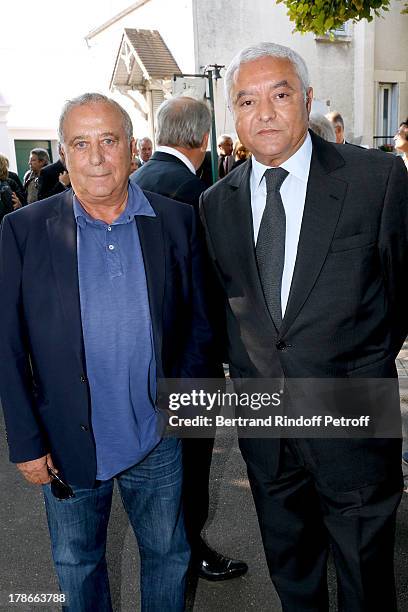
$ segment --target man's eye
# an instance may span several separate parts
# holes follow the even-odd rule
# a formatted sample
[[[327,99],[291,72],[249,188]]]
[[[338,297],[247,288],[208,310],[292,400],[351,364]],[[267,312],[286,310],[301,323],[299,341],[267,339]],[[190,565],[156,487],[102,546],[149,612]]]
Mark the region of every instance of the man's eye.
[[[290,96],[289,95],[289,94],[282,92],[281,92],[276,95],[276,97],[279,99],[284,99]]]
[[[111,145],[115,142],[112,138],[105,138],[103,141],[104,144]]]
[[[74,144],[75,148],[79,149],[83,149],[85,148],[87,143],[84,141],[79,141]]]
[[[245,100],[241,102],[240,106],[244,107],[247,106],[251,106],[253,104],[253,100]]]

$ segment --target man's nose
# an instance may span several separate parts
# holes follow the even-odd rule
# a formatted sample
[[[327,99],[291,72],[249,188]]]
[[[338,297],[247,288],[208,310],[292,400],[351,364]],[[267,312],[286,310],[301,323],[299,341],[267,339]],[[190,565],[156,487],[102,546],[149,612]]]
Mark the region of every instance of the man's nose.
[[[261,99],[258,106],[259,119],[264,122],[268,122],[276,117],[276,110],[273,101],[269,98],[265,98]]]
[[[96,144],[91,144],[90,149],[89,160],[92,165],[99,165],[104,162],[104,157],[102,148],[99,143],[94,143]]]

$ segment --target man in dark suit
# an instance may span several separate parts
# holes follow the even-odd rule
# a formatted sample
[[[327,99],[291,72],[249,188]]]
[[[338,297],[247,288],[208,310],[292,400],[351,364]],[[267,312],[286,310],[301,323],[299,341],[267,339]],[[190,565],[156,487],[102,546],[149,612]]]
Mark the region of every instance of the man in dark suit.
[[[41,171],[38,180],[38,199],[40,200],[65,191],[65,189],[70,188],[70,183],[69,176],[61,159],[60,159],[55,162],[44,167]]]
[[[184,610],[184,588],[190,553],[182,513],[182,462],[180,442],[174,438],[162,439],[163,419],[155,404],[157,377],[205,377],[212,374],[212,332],[208,323],[202,279],[200,245],[196,239],[194,211],[189,207],[152,193],[145,193],[127,181],[134,148],[131,119],[117,103],[99,94],[86,94],[66,103],[59,121],[63,160],[69,172],[73,189],[8,215],[3,224],[0,245],[2,267],[0,273],[1,300],[0,353],[3,365],[0,376],[0,391],[6,422],[11,459],[29,482],[43,485],[52,549],[61,590],[69,599],[66,610],[108,612],[112,611],[105,558],[106,533],[115,478],[140,548],[142,610]]]
[[[147,189],[185,203],[192,204],[198,213],[199,196],[206,188],[206,184],[196,176],[196,171],[201,165],[205,155],[208,141],[211,118],[210,112],[205,103],[187,97],[171,98],[163,103],[157,111],[157,119],[156,150],[148,162],[131,175],[130,180],[143,189]],[[189,112],[189,129],[183,127],[183,112]],[[198,120],[194,115],[194,112],[200,113]]]
[[[400,418],[395,360],[407,332],[408,196],[406,171],[397,157],[329,143],[308,132],[308,120],[313,94],[304,60],[289,48],[263,42],[240,52],[232,61],[224,77],[238,136],[254,157],[203,194],[201,212],[207,235],[208,248],[228,301],[226,309],[230,374],[235,380],[268,378],[281,380],[290,379],[353,379],[390,379],[394,393],[386,407],[388,420]],[[286,612],[322,612],[328,610],[326,565],[329,542],[332,548],[338,577],[339,611],[348,612],[396,610],[393,563],[395,517],[402,487],[399,439],[353,438],[347,430],[343,438],[240,438],[240,447],[247,465],[270,574]],[[347,414],[348,405],[339,403],[340,414]],[[361,412],[369,415],[370,405],[363,405]],[[305,412],[313,413],[314,406],[304,405]]]
[[[218,174],[219,178],[224,178],[230,171],[234,163],[233,148],[233,141],[231,137],[227,134],[223,134],[218,137],[217,141],[217,145],[219,153],[218,162]]]
[[[153,149],[153,144],[150,138],[146,136],[137,140],[137,162],[139,167],[141,167],[149,161],[152,155]]]
[[[198,214],[199,197],[206,188],[206,184],[196,176],[196,170],[201,166],[206,152],[211,124],[211,114],[206,102],[183,96],[164,101],[158,109],[156,119],[157,127],[156,140],[157,148],[149,162],[131,175],[131,181],[140,187],[192,205]],[[223,580],[243,575],[248,569],[244,562],[227,558],[209,547],[201,536],[201,532],[208,518],[209,506],[209,479],[214,437],[183,439],[184,476],[185,482],[184,502],[186,526],[192,548],[194,562],[200,577],[210,580]],[[223,373],[221,365],[214,364],[214,377],[222,377]],[[216,290],[209,278],[207,293],[212,293]]]

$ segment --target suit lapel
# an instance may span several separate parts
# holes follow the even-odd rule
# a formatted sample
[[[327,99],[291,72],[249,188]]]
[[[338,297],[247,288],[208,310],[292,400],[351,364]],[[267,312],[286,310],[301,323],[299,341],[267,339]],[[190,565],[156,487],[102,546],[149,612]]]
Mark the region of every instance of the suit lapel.
[[[72,204],[72,190],[67,190],[62,194],[57,206],[57,214],[47,219],[47,226],[53,271],[56,285],[58,289],[61,307],[64,314],[66,329],[66,336],[71,343],[83,369],[84,360],[78,277],[76,224]]]
[[[308,297],[319,275],[328,253],[342,208],[347,186],[345,181],[330,176],[330,172],[344,165],[344,159],[332,145],[312,134],[313,150],[301,229],[298,246],[296,262],[287,307],[280,332],[281,336],[289,329]]]
[[[163,329],[163,309],[165,278],[165,259],[163,230],[160,216],[156,211],[156,217],[137,215],[136,220],[144,263],[148,293],[155,348],[156,360],[158,364],[161,364],[162,343]],[[145,194],[149,200],[148,194]]]

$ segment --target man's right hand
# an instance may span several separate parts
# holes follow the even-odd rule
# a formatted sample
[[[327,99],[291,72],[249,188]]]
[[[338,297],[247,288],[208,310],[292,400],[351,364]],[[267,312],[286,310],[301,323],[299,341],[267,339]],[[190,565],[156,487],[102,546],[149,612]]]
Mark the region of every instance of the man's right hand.
[[[33,460],[15,464],[27,481],[33,484],[47,484],[52,481],[48,472],[47,465],[57,472],[59,471],[54,467],[51,456],[52,455],[48,454],[40,458]]]

